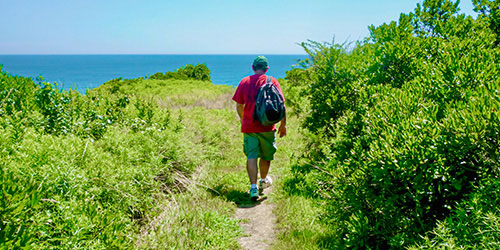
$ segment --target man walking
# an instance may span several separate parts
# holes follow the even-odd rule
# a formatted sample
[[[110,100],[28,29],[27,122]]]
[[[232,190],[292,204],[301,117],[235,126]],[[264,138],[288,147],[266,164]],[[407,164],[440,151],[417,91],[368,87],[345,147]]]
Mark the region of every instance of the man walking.
[[[251,199],[255,201],[259,198],[259,190],[261,191],[272,184],[272,181],[268,174],[271,162],[274,158],[274,154],[277,150],[275,133],[276,129],[274,124],[270,126],[264,126],[257,120],[253,116],[255,108],[256,98],[260,87],[267,82],[267,76],[265,74],[269,68],[267,58],[263,56],[259,56],[255,58],[252,67],[256,74],[243,78],[240,82],[232,99],[237,103],[236,109],[241,121],[241,131],[244,136],[244,152],[247,158],[246,166],[251,185],[250,192]],[[278,130],[280,137],[286,136],[286,115],[281,121]],[[276,85],[282,95],[283,95],[278,81],[272,77],[272,84]],[[257,187],[257,175],[258,175],[257,162],[259,166],[260,174],[259,187]]]

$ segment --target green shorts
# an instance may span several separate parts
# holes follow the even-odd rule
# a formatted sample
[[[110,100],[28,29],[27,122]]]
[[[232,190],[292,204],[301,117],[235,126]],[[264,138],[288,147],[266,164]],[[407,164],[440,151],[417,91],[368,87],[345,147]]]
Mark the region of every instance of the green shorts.
[[[271,132],[251,133],[244,133],[244,142],[243,146],[244,148],[244,152],[248,159],[255,159],[260,158],[265,160],[270,161],[274,159],[274,155],[277,149],[276,142],[275,131],[269,131]]]

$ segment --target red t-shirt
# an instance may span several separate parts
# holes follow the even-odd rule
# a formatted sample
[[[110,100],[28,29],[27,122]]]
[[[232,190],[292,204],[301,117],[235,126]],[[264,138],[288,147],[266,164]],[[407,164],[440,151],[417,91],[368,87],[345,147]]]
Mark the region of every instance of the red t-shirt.
[[[267,78],[265,74],[259,75],[255,74],[255,75],[248,76],[242,79],[238,86],[234,95],[232,99],[236,102],[240,104],[244,104],[244,109],[241,130],[241,132],[246,133],[254,133],[267,132],[275,130],[275,125],[267,126],[263,126],[258,120],[254,120],[253,115],[255,108],[255,103],[257,94],[259,89],[262,85],[266,83]],[[273,77],[272,83],[276,85],[282,95],[281,88],[278,81]]]

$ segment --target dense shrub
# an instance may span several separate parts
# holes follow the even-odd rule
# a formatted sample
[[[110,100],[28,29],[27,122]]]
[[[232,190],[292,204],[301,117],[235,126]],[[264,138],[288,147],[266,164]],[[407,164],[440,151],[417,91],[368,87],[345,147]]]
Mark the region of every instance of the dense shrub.
[[[287,110],[288,114],[293,113],[301,116],[307,113],[310,109],[308,96],[303,94],[306,91],[310,84],[309,73],[307,68],[294,68],[286,72],[285,81],[280,81],[282,90],[286,93],[286,106],[291,108]]]
[[[460,248],[479,249],[498,249],[500,246],[500,213],[498,209],[500,205],[499,192],[498,188],[500,184],[498,178],[485,178],[478,186],[479,191],[470,194],[468,198],[461,202],[452,212],[449,216],[438,223],[435,229],[425,237],[423,241],[415,246],[410,249],[456,249]]]
[[[35,92],[38,87],[36,83],[32,79],[18,76],[13,76],[6,73],[2,71],[2,67],[0,64],[0,115],[11,115],[14,113],[28,109],[34,104],[31,101]]]
[[[480,18],[485,20],[488,24],[491,31],[493,31],[496,36],[496,45],[498,46],[500,43],[500,1],[496,0],[472,0],[475,8],[473,9],[477,12],[481,14]]]
[[[205,64],[198,64],[194,66],[189,64],[180,68],[175,71],[163,73],[159,72],[154,74],[149,77],[149,79],[164,80],[168,79],[172,79],[189,80],[187,79],[206,81],[210,81],[210,71]]]
[[[349,248],[366,248],[381,249],[406,247],[421,241],[422,236],[428,235],[428,241],[433,242],[431,231],[439,221],[447,218],[451,221],[464,218],[460,212],[465,201],[478,197],[486,197],[499,173],[500,123],[498,113],[500,106],[499,51],[493,16],[494,10],[483,11],[477,19],[458,13],[458,3],[445,0],[428,0],[417,6],[414,12],[400,15],[399,21],[370,28],[370,38],[351,49],[344,45],[309,43],[302,44],[312,59],[312,65],[308,69],[291,71],[287,76],[291,93],[297,92],[306,96],[296,100],[294,105],[306,107],[303,125],[312,135],[308,151],[295,169],[296,177],[288,182],[303,192],[317,198],[321,204],[326,204],[323,219],[330,226],[334,236],[328,240],[334,245]],[[494,1],[483,1],[476,5],[480,9],[495,7]],[[479,210],[499,215],[484,203],[478,202]],[[483,242],[479,240],[463,240],[463,244],[470,242]],[[495,192],[490,199],[500,199]],[[467,237],[483,237],[476,235],[467,235]],[[301,81],[308,86],[300,85]]]

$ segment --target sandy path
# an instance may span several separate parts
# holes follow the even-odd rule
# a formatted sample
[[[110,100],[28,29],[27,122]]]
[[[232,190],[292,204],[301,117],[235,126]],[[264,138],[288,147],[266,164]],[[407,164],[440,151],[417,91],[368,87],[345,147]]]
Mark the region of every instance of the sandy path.
[[[259,200],[257,202],[250,204],[244,204],[239,206],[235,214],[235,217],[244,221],[241,224],[247,234],[238,240],[243,249],[268,249],[272,243],[274,238],[274,235],[276,219],[273,213],[274,204],[267,199],[268,194],[272,191],[272,186],[264,190],[264,194],[260,196]]]

